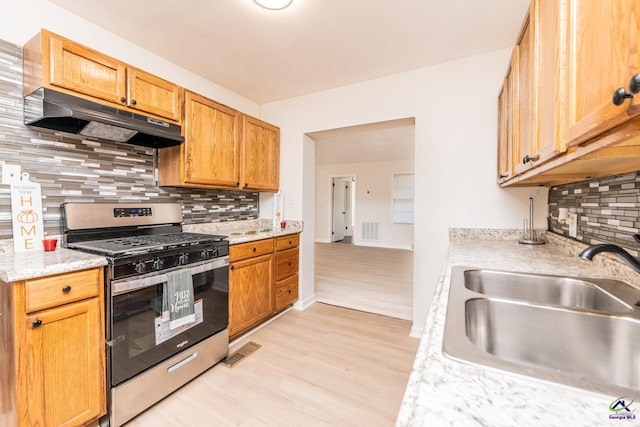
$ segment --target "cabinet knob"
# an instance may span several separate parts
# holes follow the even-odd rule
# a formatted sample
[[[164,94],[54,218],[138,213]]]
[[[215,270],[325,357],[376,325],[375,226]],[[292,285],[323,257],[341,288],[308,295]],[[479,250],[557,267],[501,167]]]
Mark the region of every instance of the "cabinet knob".
[[[135,99],[132,99],[131,102],[132,105],[136,105],[137,103]]]
[[[67,285],[63,287],[62,290],[63,293],[69,293],[71,290],[72,289],[71,286]]]
[[[292,291],[290,290],[288,290],[288,292],[290,295]]]
[[[126,102],[126,98],[125,97],[121,97],[120,100],[123,104],[124,103]]]
[[[629,82],[629,89],[631,93],[635,95],[636,94],[640,91],[640,73],[638,73],[631,77],[630,81]]]
[[[239,186],[240,184],[240,182],[238,182],[237,181],[236,186]]]
[[[253,247],[252,250],[254,252],[256,252],[257,248],[255,247]]]
[[[290,261],[288,262],[288,266],[291,266],[292,265]]]
[[[235,266],[234,268],[234,265],[231,265],[230,268],[230,270],[234,270]]]
[[[526,155],[523,159],[523,164],[527,164],[529,162],[536,161],[539,159],[539,155],[532,156],[528,155]]]
[[[508,177],[508,175],[506,174],[500,174],[498,178],[501,179]]]
[[[248,183],[245,183],[244,186],[245,188],[248,187]]]
[[[291,239],[290,241],[289,239],[289,245],[293,244],[292,243]]]
[[[42,325],[42,321],[40,319],[36,319],[36,320],[32,322],[32,326],[33,328],[40,327]]]
[[[622,105],[627,98],[633,98],[634,95],[632,93],[628,93],[625,88],[621,87],[614,92],[612,99],[613,104],[617,106],[618,106]]]

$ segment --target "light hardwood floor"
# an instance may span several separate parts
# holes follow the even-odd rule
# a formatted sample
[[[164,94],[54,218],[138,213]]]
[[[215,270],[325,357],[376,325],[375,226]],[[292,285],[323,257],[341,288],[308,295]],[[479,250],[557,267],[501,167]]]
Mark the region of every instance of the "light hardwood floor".
[[[253,341],[263,346],[231,369],[219,364],[160,402],[128,423],[126,427],[157,426],[276,426],[281,427],[296,426],[393,426],[397,415],[418,345],[419,340],[409,337],[411,322],[317,303],[303,311],[291,310],[252,334],[239,340],[232,351],[247,341]]]
[[[358,246],[341,243],[315,243],[315,293],[318,301],[331,304],[412,321],[413,301],[413,252],[409,250],[392,249]]]

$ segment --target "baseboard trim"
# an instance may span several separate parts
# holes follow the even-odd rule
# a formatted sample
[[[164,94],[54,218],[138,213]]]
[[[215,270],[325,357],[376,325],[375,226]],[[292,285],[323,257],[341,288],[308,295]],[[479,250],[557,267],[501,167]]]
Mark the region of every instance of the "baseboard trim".
[[[305,310],[316,302],[316,297],[315,293],[314,293],[310,295],[310,296],[303,300],[300,300],[295,303],[294,302],[293,308],[299,311],[303,311]]]
[[[420,328],[413,326],[412,325],[409,336],[416,338],[421,338],[424,332],[424,328]]]

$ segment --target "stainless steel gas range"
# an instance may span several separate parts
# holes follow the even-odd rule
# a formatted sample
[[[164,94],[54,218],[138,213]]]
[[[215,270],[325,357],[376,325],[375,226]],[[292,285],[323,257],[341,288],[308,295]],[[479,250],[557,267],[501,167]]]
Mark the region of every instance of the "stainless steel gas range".
[[[108,413],[100,425],[119,426],[183,385],[227,356],[228,352],[228,242],[224,236],[182,232],[182,212],[179,204],[167,203],[101,204],[67,203],[63,205],[64,245],[69,248],[106,256],[108,263],[105,273],[105,331],[107,350]]]

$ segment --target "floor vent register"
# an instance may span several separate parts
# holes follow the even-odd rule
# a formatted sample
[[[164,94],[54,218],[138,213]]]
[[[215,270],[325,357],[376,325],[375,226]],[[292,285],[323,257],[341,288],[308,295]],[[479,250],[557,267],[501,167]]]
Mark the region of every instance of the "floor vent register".
[[[236,351],[228,356],[222,363],[227,367],[232,368],[252,354],[260,348],[261,348],[261,345],[252,341],[245,344]]]

